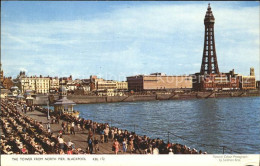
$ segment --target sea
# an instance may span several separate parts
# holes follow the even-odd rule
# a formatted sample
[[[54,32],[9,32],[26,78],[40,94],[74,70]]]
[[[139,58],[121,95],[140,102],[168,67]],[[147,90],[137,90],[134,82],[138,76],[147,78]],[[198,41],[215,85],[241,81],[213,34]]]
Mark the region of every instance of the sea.
[[[214,98],[204,99],[182,100],[146,101],[148,102],[127,102],[96,104],[79,104],[74,106],[74,110],[78,110],[80,113],[80,117],[103,123],[107,123],[111,126],[114,126],[124,130],[132,131],[141,136],[145,135],[153,139],[161,138],[166,142],[169,141],[173,143],[179,143],[198,150],[212,154],[240,154],[260,154],[260,97],[234,97],[232,98]]]

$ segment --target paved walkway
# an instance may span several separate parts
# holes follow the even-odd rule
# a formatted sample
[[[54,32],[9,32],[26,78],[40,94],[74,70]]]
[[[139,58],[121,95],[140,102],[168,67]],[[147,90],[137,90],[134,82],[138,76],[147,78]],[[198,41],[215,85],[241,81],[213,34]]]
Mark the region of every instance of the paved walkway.
[[[70,140],[75,144],[75,148],[80,148],[85,151],[88,145],[87,144],[88,131],[87,130],[81,131],[77,131],[77,127],[75,127],[75,130],[76,134],[74,135],[70,135],[67,133],[64,135],[63,136],[65,142],[67,142]],[[46,114],[43,113],[36,110],[33,112],[27,112],[26,115],[38,121],[43,123],[44,127],[46,127],[46,125],[48,122]],[[112,139],[109,139],[108,143],[99,143],[99,151],[97,151],[97,154],[114,154],[114,152],[112,150],[112,146],[113,142]],[[63,121],[64,120],[60,120],[60,124],[51,124],[51,130],[55,135],[59,135],[58,134],[61,129],[61,124]],[[94,139],[95,135],[100,141],[100,135],[98,134],[94,134],[93,137]],[[119,154],[122,153],[122,152],[119,152]],[[95,152],[93,149],[93,153]],[[120,150],[122,151],[122,149]]]

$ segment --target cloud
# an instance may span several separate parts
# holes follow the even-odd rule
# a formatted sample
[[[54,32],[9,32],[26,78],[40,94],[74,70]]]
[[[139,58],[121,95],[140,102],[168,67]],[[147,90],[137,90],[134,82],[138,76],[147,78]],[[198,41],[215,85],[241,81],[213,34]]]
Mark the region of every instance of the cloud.
[[[135,73],[149,73],[157,71],[161,71],[170,74],[190,74],[200,71],[200,66],[203,48],[204,27],[203,21],[206,10],[205,4],[165,5],[144,4],[139,6],[138,5],[130,8],[126,6],[114,6],[114,10],[108,13],[100,11],[99,15],[92,18],[61,21],[13,22],[4,21],[2,25],[2,53],[3,66],[12,73],[19,73],[11,68],[11,64],[25,66],[32,73],[49,75],[74,74],[78,77],[84,77],[96,73],[109,73],[111,75],[122,74],[131,75]],[[226,72],[233,68],[244,74],[248,73],[249,67],[254,66],[256,73],[259,71],[259,6],[253,7],[243,7],[235,8],[230,5],[224,5],[217,3],[212,6],[213,13],[216,19],[215,27],[216,47],[220,70]],[[241,71],[239,66],[245,66]],[[12,59],[18,55],[18,59]]]

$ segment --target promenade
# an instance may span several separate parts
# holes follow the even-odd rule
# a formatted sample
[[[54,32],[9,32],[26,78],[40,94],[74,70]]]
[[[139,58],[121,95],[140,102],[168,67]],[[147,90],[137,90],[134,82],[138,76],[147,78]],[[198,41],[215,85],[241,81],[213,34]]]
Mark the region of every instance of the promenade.
[[[68,99],[73,101],[77,104],[86,104],[103,103],[107,103],[126,102],[147,101],[168,100],[182,100],[197,99],[218,98],[247,97],[256,96],[260,96],[260,92],[259,90],[255,90],[245,91],[239,90],[237,91],[233,91],[205,92],[194,92],[196,91],[188,92],[183,92],[165,93],[152,94],[148,93],[146,94],[142,94],[128,95],[128,94],[121,96],[102,96],[80,95],[75,95],[69,94],[67,97]],[[34,100],[35,105],[46,105],[47,100],[47,96],[40,95],[38,100]],[[54,103],[54,101],[59,99],[59,95],[57,94],[53,94],[51,95],[53,99],[53,100],[49,102]]]
[[[76,148],[80,148],[85,151],[88,145],[87,144],[88,131],[86,130],[81,131],[77,131],[77,129],[75,129],[75,135],[71,134],[69,135],[66,131],[66,134],[63,134],[64,141],[67,142],[70,140],[74,143]],[[45,128],[48,123],[47,116],[47,115],[43,113],[36,110],[32,112],[27,112],[26,115],[38,121],[38,122],[42,122]],[[109,138],[109,139],[108,143],[99,143],[99,151],[97,151],[97,154],[114,154],[114,151],[113,153],[112,148],[113,140]],[[58,134],[62,127],[61,128],[61,123],[65,120],[60,120],[60,123],[58,124],[50,124],[51,128],[51,130],[55,135],[59,135]],[[93,137],[94,139],[95,135],[98,139],[99,141],[100,135],[101,134],[94,134]],[[95,153],[95,151],[92,152]],[[119,154],[121,153],[120,151]]]

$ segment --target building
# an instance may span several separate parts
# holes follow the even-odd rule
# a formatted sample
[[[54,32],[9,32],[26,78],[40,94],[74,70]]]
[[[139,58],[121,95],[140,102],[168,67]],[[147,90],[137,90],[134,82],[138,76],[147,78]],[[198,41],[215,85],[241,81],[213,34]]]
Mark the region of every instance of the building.
[[[124,81],[121,82],[117,81],[116,84],[116,89],[120,91],[127,91],[128,89],[128,82]]]
[[[117,83],[115,81],[109,80],[105,81],[107,80],[101,80],[103,81],[98,81],[96,84],[98,85],[96,86],[98,91],[102,91],[110,89],[117,89]]]
[[[82,79],[82,83],[80,87],[79,88],[84,90],[84,92],[85,94],[91,91],[90,84],[91,86],[91,82],[90,79]]]
[[[71,92],[76,90],[80,88],[78,87],[81,87],[82,81],[83,80],[77,79],[73,80],[68,80],[67,82],[66,89]]]
[[[239,85],[240,89],[245,90],[251,90],[256,89],[256,83],[255,76],[240,76],[240,83]]]
[[[11,91],[7,89],[2,85],[0,83],[0,98],[3,99],[1,98],[6,98],[10,92]]]
[[[9,89],[13,86],[14,86],[12,79],[12,77],[4,77],[3,82],[2,83],[5,88]]]
[[[65,77],[59,78],[59,82],[60,88],[66,86],[68,82],[68,81],[72,81],[72,75],[68,76],[70,77]]]
[[[238,90],[239,88],[239,77],[237,76],[232,76],[225,73],[221,74],[216,74],[202,75],[198,74],[196,75],[196,79],[193,80],[193,88],[197,90],[203,91],[204,90]]]
[[[0,82],[2,83],[4,79],[4,76],[2,68],[2,64],[0,62]]]
[[[168,76],[164,74],[160,73],[153,73],[149,75],[140,75],[127,77],[128,86],[128,90],[138,91],[157,90],[167,90],[186,89],[191,89],[192,87],[192,77],[190,76]]]
[[[42,77],[40,74],[40,77],[33,76],[29,77],[25,76],[27,77],[22,77],[20,80],[20,88],[22,93],[23,93],[27,90],[31,90],[35,92],[33,93],[40,93],[42,94],[49,93],[50,85],[50,78],[48,77]]]
[[[50,77],[50,92],[58,92],[59,88],[59,78],[57,77]]]
[[[72,91],[76,90],[77,88],[77,87],[76,83],[72,80],[68,80],[68,81],[66,85],[66,89],[71,92]]]
[[[123,82],[110,80],[104,80],[100,81],[97,81],[97,86],[96,90],[99,91],[104,91],[108,92],[106,91],[110,90],[108,91],[112,93],[112,91],[118,92],[120,91],[124,92],[122,91],[127,91],[128,89],[128,83],[124,81]]]
[[[259,91],[260,89],[260,81],[258,81],[260,80],[256,81],[256,87]]]
[[[120,91],[124,91],[128,90],[128,83],[124,81],[120,82],[121,81],[107,80],[102,79],[104,78],[99,78],[96,76],[90,76],[89,85],[90,83],[90,90],[93,91],[102,91],[111,90]]]
[[[254,69],[252,66],[250,69],[250,75],[248,76],[239,76],[240,78],[240,83],[239,85],[240,89],[245,90],[251,90],[256,89],[256,80],[255,76]]]
[[[102,82],[105,80],[102,78],[98,78],[97,76],[93,75],[91,75],[90,78],[90,90],[93,91],[97,90],[98,89],[97,85],[98,87],[98,83],[96,82]]]

